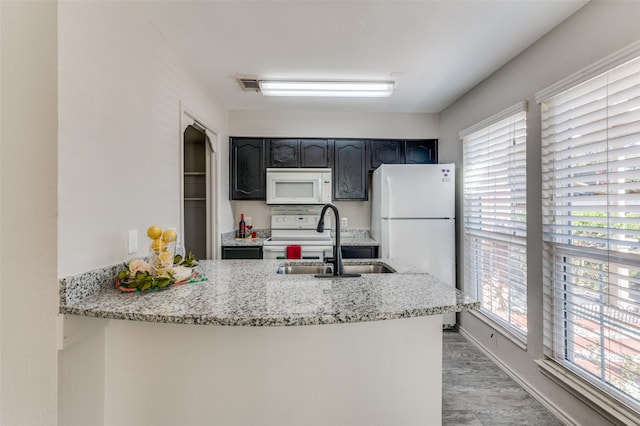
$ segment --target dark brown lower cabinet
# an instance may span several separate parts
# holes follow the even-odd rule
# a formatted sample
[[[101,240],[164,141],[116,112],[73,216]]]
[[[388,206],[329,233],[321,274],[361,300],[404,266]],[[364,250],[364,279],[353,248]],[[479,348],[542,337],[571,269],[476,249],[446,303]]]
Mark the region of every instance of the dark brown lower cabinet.
[[[262,259],[263,255],[262,247],[249,247],[227,246],[222,246],[222,259]]]
[[[342,246],[342,255],[343,259],[352,258],[378,258],[378,246]]]

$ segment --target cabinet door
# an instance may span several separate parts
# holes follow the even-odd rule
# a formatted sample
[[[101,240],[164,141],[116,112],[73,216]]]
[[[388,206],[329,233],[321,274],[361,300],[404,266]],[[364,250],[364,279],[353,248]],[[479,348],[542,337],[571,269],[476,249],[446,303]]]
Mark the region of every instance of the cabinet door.
[[[371,140],[369,145],[370,147],[370,170],[373,170],[382,164],[404,164],[404,143],[400,140]]]
[[[250,247],[222,246],[222,259],[262,259],[262,247]]]
[[[300,167],[316,167],[325,168],[331,166],[331,159],[329,147],[329,143],[327,140],[305,139],[300,139]]]
[[[343,259],[352,258],[378,258],[378,246],[342,246],[342,255]]]
[[[230,173],[230,198],[233,200],[266,200],[266,190],[265,149],[263,139],[243,138],[231,138]]]
[[[368,194],[368,175],[366,165],[366,144],[364,140],[335,140],[334,146],[333,187],[333,200],[367,200]]]
[[[435,164],[438,162],[437,149],[437,140],[433,139],[432,140],[410,141],[405,141],[405,146],[406,164]]]
[[[294,168],[299,167],[299,143],[297,139],[272,139],[268,141],[268,158],[269,167],[292,167]]]

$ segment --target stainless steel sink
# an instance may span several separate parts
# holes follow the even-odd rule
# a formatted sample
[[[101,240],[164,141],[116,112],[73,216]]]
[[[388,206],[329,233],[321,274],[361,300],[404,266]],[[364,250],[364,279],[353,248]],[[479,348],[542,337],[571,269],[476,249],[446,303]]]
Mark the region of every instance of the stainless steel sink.
[[[332,273],[332,265],[306,265],[286,264],[280,266],[277,272],[280,274],[328,274]]]
[[[376,263],[374,264],[363,264],[343,265],[343,269],[344,273],[358,273],[362,274],[381,273],[392,273],[397,272],[387,265],[383,263]]]
[[[280,274],[333,274],[333,267],[329,264],[302,265],[293,263],[291,264],[284,264],[279,267],[277,272]],[[343,264],[343,273],[350,274],[394,273],[396,271],[388,265],[381,262],[371,262],[373,263],[359,264]]]

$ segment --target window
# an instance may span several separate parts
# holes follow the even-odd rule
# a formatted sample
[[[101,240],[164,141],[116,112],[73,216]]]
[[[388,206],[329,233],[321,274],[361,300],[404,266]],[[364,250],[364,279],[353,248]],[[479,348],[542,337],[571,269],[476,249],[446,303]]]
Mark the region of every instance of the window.
[[[479,311],[521,340],[525,340],[527,329],[526,208],[526,103],[520,103],[460,133],[463,144],[464,216],[464,286],[482,302]]]
[[[574,82],[541,97],[542,123],[542,181],[544,260],[545,351],[548,356],[581,377],[637,410],[640,406],[640,58],[627,59],[615,67],[611,63],[603,74],[601,66],[598,75],[578,84]]]

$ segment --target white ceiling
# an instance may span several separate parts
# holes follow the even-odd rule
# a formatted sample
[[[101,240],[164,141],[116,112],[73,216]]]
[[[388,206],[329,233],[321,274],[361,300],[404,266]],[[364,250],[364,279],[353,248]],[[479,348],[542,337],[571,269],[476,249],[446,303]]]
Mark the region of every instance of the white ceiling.
[[[314,1],[310,0],[262,1],[145,1],[136,2],[140,9],[184,60],[211,89],[224,106],[230,109],[309,109],[330,111],[439,112],[586,4],[586,0],[472,0],[406,1],[398,0],[376,1]],[[299,98],[266,97],[254,92],[244,92],[236,80],[238,76],[279,79],[358,79],[396,80],[396,89],[392,97],[379,99]]]

